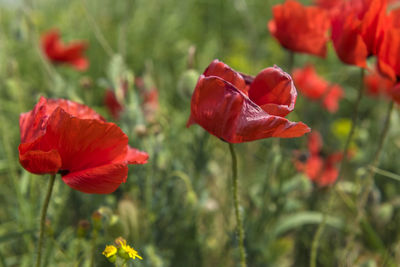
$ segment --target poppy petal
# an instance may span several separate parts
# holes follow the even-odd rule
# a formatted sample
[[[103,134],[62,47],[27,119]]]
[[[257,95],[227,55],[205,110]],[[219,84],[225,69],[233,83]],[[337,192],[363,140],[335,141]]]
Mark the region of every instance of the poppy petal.
[[[205,77],[201,75],[192,97],[191,106],[191,117],[188,122],[187,126],[189,126],[193,123],[197,123],[212,134],[225,140],[229,141],[234,134],[234,127],[237,117],[240,112],[243,100],[242,96],[236,88],[231,84],[226,82],[218,77]]]
[[[80,58],[70,61],[71,65],[74,66],[76,70],[80,71],[84,71],[88,69],[89,65],[89,61],[85,58]]]
[[[66,112],[71,115],[80,119],[93,119],[102,121],[106,120],[100,115],[92,109],[85,105],[81,104],[71,101],[63,99],[47,99],[47,112],[50,116],[56,108],[61,108]]]
[[[399,83],[393,87],[389,92],[389,94],[392,98],[397,104],[400,104],[400,83]]]
[[[82,41],[76,41],[66,45],[63,44],[60,38],[59,30],[52,30],[42,35],[42,48],[44,53],[49,60],[56,64],[64,63],[73,66],[77,70],[81,71],[86,70],[89,65],[88,60],[84,57],[83,53],[87,48],[87,43]]]
[[[312,6],[307,7],[296,1],[292,0],[288,0],[284,3],[273,6],[273,19],[269,21],[267,26],[272,35],[276,38],[283,47],[292,51],[296,52],[312,54],[321,57],[325,57],[326,53],[326,44],[328,40],[327,32],[330,26],[330,23],[328,14],[325,10],[318,7]]]
[[[332,184],[335,182],[338,176],[338,169],[334,167],[328,167],[330,168],[325,168],[320,176],[316,181],[317,184],[322,187],[325,186]]]
[[[44,142],[50,144],[57,149],[63,159],[62,168],[71,172],[90,168],[116,162],[123,162],[126,156],[128,139],[126,135],[122,132],[120,128],[113,123],[105,123],[99,120],[85,119],[80,119],[67,113],[61,108],[57,108],[52,114],[48,121],[48,125],[46,130],[46,134],[42,137]]]
[[[86,193],[107,194],[114,192],[118,188],[121,183],[126,181],[127,176],[128,172],[128,167],[124,164],[116,163],[118,164],[109,164],[79,171],[69,173],[62,177],[63,181],[69,186],[76,190]]]
[[[392,81],[396,81],[398,76],[399,78],[400,76],[400,29],[392,28],[386,32],[378,54],[378,67],[381,73],[389,77]]]
[[[337,85],[332,85],[327,88],[327,91],[322,102],[323,106],[330,112],[332,113],[337,111],[339,107],[339,101],[343,96],[343,91],[341,87]]]
[[[324,164],[324,160],[321,157],[317,156],[311,156],[308,160],[306,164],[306,173],[307,175],[312,181],[317,182],[317,180],[320,176],[322,173],[323,168]]]
[[[33,141],[44,134],[47,123],[47,120],[49,115],[47,111],[46,106],[47,101],[45,98],[41,97],[39,101],[31,111],[21,114],[19,119],[21,138],[21,143],[25,143]]]
[[[308,136],[308,148],[311,155],[319,155],[319,154],[322,149],[323,144],[322,139],[322,138],[319,132],[315,131],[312,131]]]
[[[149,156],[147,153],[134,148],[128,146],[128,150],[126,158],[126,160],[128,163],[129,164],[143,164],[147,163]]]
[[[251,141],[264,138],[272,137],[289,138],[301,136],[310,131],[310,128],[302,122],[291,122],[285,118],[268,114],[248,99],[246,99],[243,105],[242,110],[236,122],[236,129],[234,138],[230,142],[235,143],[247,141]]]
[[[229,67],[229,66],[222,62],[218,60],[214,60],[207,68],[204,72],[203,74],[205,77],[212,76],[216,76],[227,82],[231,83],[232,85],[246,94],[247,94],[246,85],[246,83],[244,79],[240,74]]]
[[[364,68],[366,67],[366,59],[368,55],[368,50],[366,45],[364,42],[362,37],[359,32],[360,22],[361,21],[357,21],[350,16],[346,18],[340,16],[349,16],[343,13],[339,13],[338,17],[332,20],[332,39],[336,52],[338,56],[344,63],[351,64]]]
[[[28,171],[35,174],[41,174],[50,173],[54,174],[58,172],[61,167],[62,163],[61,158],[59,154],[56,150],[44,151],[37,150],[29,151],[24,151],[24,147],[20,145],[19,150],[20,154],[19,155],[19,159],[22,166]]]
[[[198,81],[191,100],[191,114],[186,127],[196,123],[212,134],[227,142],[234,143],[246,142],[269,137],[280,137],[284,138],[297,137],[302,135],[310,130],[304,123],[293,123],[282,117],[278,116],[270,115],[255,103],[243,92],[235,87],[232,83],[228,82],[217,76],[207,76],[201,75]]]
[[[293,110],[296,102],[297,93],[291,78],[287,73],[283,72],[280,68],[275,66],[275,67],[265,69],[258,74],[250,85],[249,94],[249,98],[269,114],[279,116],[285,116]]]

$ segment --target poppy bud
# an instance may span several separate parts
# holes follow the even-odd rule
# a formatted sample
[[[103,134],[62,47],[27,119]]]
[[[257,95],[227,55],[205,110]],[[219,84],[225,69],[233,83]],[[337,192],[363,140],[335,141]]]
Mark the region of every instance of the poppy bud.
[[[98,211],[94,211],[96,212],[93,212],[92,216],[93,228],[96,230],[100,230],[102,227],[102,216],[100,212]]]
[[[86,236],[90,227],[90,222],[87,220],[80,220],[78,224],[77,233],[78,238],[82,238]]]
[[[80,86],[81,87],[85,89],[89,89],[92,88],[93,84],[93,80],[88,76],[85,76],[81,78],[79,82]]]

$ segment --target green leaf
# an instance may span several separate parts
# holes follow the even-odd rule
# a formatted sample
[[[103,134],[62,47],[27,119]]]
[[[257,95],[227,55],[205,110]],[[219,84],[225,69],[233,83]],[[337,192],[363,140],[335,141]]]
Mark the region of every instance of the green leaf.
[[[311,224],[320,224],[323,218],[323,214],[319,212],[303,211],[305,212],[300,212],[281,218],[277,223],[275,229],[273,229],[273,234],[277,236],[284,234],[288,231],[293,230],[300,228],[304,225]],[[339,218],[331,216],[328,216],[327,221],[327,225],[339,229],[343,229],[343,221]]]

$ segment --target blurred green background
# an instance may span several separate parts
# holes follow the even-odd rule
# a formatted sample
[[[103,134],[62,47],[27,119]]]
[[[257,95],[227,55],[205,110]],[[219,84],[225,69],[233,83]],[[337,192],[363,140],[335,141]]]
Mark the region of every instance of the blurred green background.
[[[48,214],[46,243],[43,266],[112,266],[100,252],[118,236],[125,237],[144,259],[131,262],[129,266],[236,266],[239,259],[231,194],[231,165],[227,144],[207,133],[200,126],[185,127],[190,111],[190,98],[198,77],[213,59],[218,58],[240,72],[256,75],[261,69],[275,64],[288,71],[288,55],[270,35],[265,25],[271,17],[271,6],[283,1],[251,0],[131,0],[44,0],[0,1],[0,266],[32,266],[34,262],[40,210],[48,177],[29,174],[18,163],[19,114],[31,110],[39,97],[65,98],[83,103],[93,108],[109,120],[113,121],[104,104],[104,96],[107,88],[119,89],[121,80],[128,80],[128,93],[124,100],[125,110],[117,123],[130,138],[130,145],[150,153],[149,164],[131,166],[128,179],[115,193],[108,195],[89,195],[72,190],[57,178]],[[293,150],[306,150],[306,137],[294,139],[268,139],[238,145],[240,194],[244,224],[248,266],[308,266],[312,239],[327,204],[328,191],[315,186],[302,174],[297,172],[293,164]],[[380,167],[391,173],[377,176],[366,210],[366,223],[357,234],[349,261],[358,266],[400,266],[400,205],[397,156],[400,146],[400,118],[395,111]],[[318,266],[338,266],[342,259],[346,235],[353,230],[354,210],[346,204],[345,198],[356,200],[363,182],[362,178],[375,150],[375,141],[380,131],[387,104],[386,100],[365,98],[361,105],[361,124],[353,144],[356,154],[335,191],[334,209],[329,215],[318,253]],[[307,62],[313,62],[321,76],[344,87],[346,96],[340,103],[340,111],[332,115],[321,109],[319,103],[311,103],[300,95],[294,112],[289,115],[290,120],[302,121],[323,134],[325,149],[330,152],[340,150],[345,140],[359,82],[359,69],[341,64],[330,45],[327,59],[321,59],[305,55],[296,55],[295,66],[300,67]],[[66,66],[54,66],[41,54],[40,35],[53,28],[60,29],[63,41],[85,40],[90,44],[86,54],[91,63],[87,72],[78,72]],[[142,78],[145,88],[158,88],[159,108],[149,121],[143,108],[143,98],[136,82]],[[94,228],[92,214],[97,211],[101,214],[101,224]]]

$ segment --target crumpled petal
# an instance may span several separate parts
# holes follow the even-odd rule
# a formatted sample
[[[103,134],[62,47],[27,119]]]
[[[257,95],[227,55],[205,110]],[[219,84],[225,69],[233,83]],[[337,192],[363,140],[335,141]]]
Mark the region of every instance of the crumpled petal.
[[[149,156],[147,153],[134,148],[128,146],[128,150],[126,158],[126,160],[128,163],[129,164],[143,164],[147,163]]]
[[[63,176],[62,178],[65,183],[74,189],[85,193],[108,194],[113,192],[119,187],[121,183],[125,182],[127,177],[128,172],[128,168],[126,164],[116,163],[112,164],[109,164],[79,171],[73,172]]]
[[[244,93],[247,94],[246,85],[246,83],[243,77],[237,72],[231,69],[229,66],[222,62],[221,63],[218,59],[212,61],[212,62],[207,68],[204,72],[203,75],[206,77],[211,76],[215,76],[220,78],[225,81],[230,83],[239,90],[240,90]]]
[[[310,131],[310,128],[302,122],[290,122],[285,118],[268,114],[248,99],[245,99],[241,112],[236,124],[236,133],[231,142],[236,143],[271,137],[288,138],[299,137]]]
[[[275,66],[276,67],[263,69],[255,78],[251,84],[248,94],[250,99],[258,105],[270,115],[285,116],[293,110],[295,105],[297,94],[295,87],[290,76],[279,68]]]
[[[189,127],[191,124],[196,123],[202,126],[206,130],[216,136],[219,137],[228,142],[234,137],[235,125],[239,113],[240,113],[243,102],[243,97],[235,87],[230,83],[226,82],[220,78],[212,76],[208,77],[201,75],[194,91],[191,103],[191,114],[187,126]]]
[[[21,135],[20,140],[21,138],[21,143],[31,142],[44,134],[47,125],[47,121],[50,114],[47,111],[46,106],[47,102],[45,98],[41,97],[39,101],[35,106],[33,110],[21,114],[19,119],[20,131]]]
[[[311,130],[305,124],[290,122],[285,118],[268,114],[254,103],[243,93],[237,89],[231,84],[217,77],[205,77],[201,75],[192,97],[191,108],[191,115],[187,125],[189,126],[195,122],[212,134],[230,143],[237,143],[271,137],[280,137],[284,138],[297,137]]]

